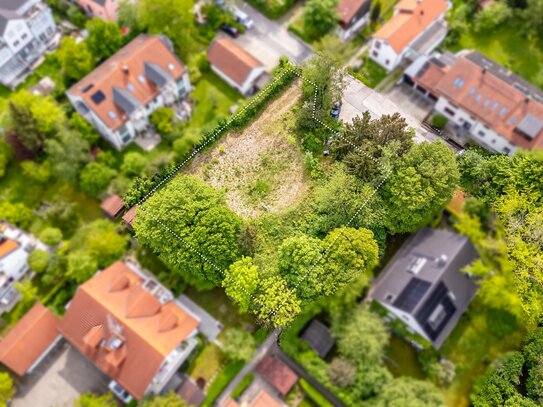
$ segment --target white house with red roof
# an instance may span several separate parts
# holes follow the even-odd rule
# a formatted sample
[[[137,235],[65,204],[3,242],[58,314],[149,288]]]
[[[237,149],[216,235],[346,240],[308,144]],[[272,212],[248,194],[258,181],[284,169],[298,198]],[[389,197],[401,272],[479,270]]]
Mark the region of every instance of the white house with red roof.
[[[404,82],[435,102],[434,110],[446,117],[459,135],[469,138],[490,151],[511,154],[519,147],[524,149],[543,148],[543,91],[512,72],[489,59],[477,51],[462,51],[455,55],[448,53],[435,55],[431,57],[421,56],[405,71]]]
[[[226,38],[221,38],[214,41],[209,48],[207,52],[207,58],[213,71],[232,87],[238,90],[242,95],[246,96],[254,94],[269,78],[264,67],[263,63],[247,52],[230,39]]]
[[[131,143],[137,135],[145,133],[149,124],[148,118],[157,108],[172,105],[192,91],[187,70],[181,60],[174,54],[171,42],[165,36],[141,34],[67,91],[67,95],[74,108],[110,143],[118,150]]]
[[[372,0],[340,0],[340,1],[336,10],[339,16],[339,26],[338,35],[343,40],[347,40],[351,38],[369,22],[369,12],[372,4]]]
[[[447,33],[445,14],[452,4],[447,0],[402,0],[394,6],[394,16],[378,30],[372,37],[368,56],[389,72],[393,70],[406,58],[413,60],[422,55],[428,55],[442,42]]]

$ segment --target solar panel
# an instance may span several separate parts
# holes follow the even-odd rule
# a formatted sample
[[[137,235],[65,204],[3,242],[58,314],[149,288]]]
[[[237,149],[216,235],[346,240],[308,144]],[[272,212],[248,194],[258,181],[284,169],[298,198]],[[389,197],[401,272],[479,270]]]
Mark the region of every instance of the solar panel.
[[[402,291],[399,296],[392,305],[407,312],[411,312],[417,305],[426,293],[430,287],[431,283],[418,278],[414,277],[409,282]]]
[[[104,93],[100,90],[99,90],[92,94],[91,96],[91,100],[97,105],[98,105],[106,98]]]

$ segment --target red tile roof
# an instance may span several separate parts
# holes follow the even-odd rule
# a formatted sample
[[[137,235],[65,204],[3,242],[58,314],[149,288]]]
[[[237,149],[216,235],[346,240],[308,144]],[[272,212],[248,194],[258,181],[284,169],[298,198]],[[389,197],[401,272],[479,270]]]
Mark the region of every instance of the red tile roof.
[[[39,358],[43,353],[54,341],[59,335],[57,328],[58,318],[40,303],[36,303],[23,317],[7,334],[0,342],[0,361],[20,376],[23,376],[28,370]]]
[[[234,82],[241,86],[254,69],[264,66],[261,62],[248,53],[228,38],[221,38],[214,41],[209,48],[207,52],[208,61]]]
[[[458,56],[458,57],[452,66],[439,66],[431,62],[426,71],[419,76],[414,77],[413,80],[437,96],[443,96],[470,114],[517,146],[528,149],[535,147],[543,148],[543,130],[530,141],[515,131],[517,125],[521,122],[523,118],[530,114],[543,120],[543,104],[534,99],[529,98],[512,84],[506,82],[485,69],[468,58],[469,53],[465,53]],[[456,85],[459,80],[463,81],[461,86]],[[441,70],[441,74],[436,73]]]
[[[103,371],[138,399],[142,397],[167,356],[198,327],[199,322],[172,301],[163,304],[142,286],[143,278],[121,262],[117,262],[79,287],[63,319],[59,325],[59,330],[70,343],[89,358]],[[113,345],[115,338],[119,339],[117,346]]]
[[[108,197],[102,202],[100,206],[104,213],[110,217],[114,218],[118,217],[124,208],[124,201],[119,195],[113,194]]]
[[[252,407],[281,407],[284,405],[278,401],[263,388],[255,397],[251,402],[249,406]]]
[[[17,249],[19,247],[19,243],[13,240],[5,238],[0,244],[0,258],[3,257]]]
[[[146,105],[159,95],[160,91],[145,75],[144,63],[150,63],[156,65],[162,70],[177,80],[186,72],[184,65],[170,49],[165,39],[161,36],[141,34],[103,63],[97,68],[68,90],[68,94],[80,97],[84,100],[86,104],[110,129],[115,130],[123,125],[127,119],[125,112],[113,102],[113,88],[116,87],[126,91],[142,105]],[[91,99],[100,90],[105,98],[97,104]]]
[[[373,35],[373,38],[386,40],[397,53],[401,52],[419,36],[422,32],[448,10],[448,4],[446,0],[402,0],[395,6],[396,14]]]
[[[286,395],[298,380],[298,375],[284,363],[278,359],[272,356],[266,355],[258,364],[255,370],[258,373],[267,381],[277,389],[282,395]]]
[[[129,225],[132,226],[132,223],[136,217],[137,205],[134,205],[126,212],[122,219]]]

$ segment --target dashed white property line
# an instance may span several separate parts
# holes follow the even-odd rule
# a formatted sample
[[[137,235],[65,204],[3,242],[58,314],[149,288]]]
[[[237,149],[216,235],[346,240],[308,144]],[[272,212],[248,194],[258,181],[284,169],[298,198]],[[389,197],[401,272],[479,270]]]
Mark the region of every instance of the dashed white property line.
[[[304,77],[296,69],[288,69],[276,77],[268,84],[264,88],[261,92],[238,112],[232,115],[230,119],[223,125],[214,130],[208,138],[184,160],[180,163],[163,179],[141,198],[137,204],[140,209],[148,214],[150,213],[142,204],[155,192],[175,175],[211,141],[224,131],[236,118],[259,99],[259,95],[263,95],[275,82],[281,79],[288,73],[294,74],[314,87],[314,91],[312,113],[312,119],[328,130],[336,137],[344,141],[358,151],[372,160],[380,167],[381,167],[386,175],[377,185],[374,190],[354,213],[347,223],[314,263],[299,279],[293,288],[289,288],[288,295],[279,304],[275,309],[271,309],[262,302],[253,294],[248,291],[221,268],[211,261],[202,253],[173,230],[161,220],[154,216],[150,215],[156,222],[169,233],[180,241],[190,250],[215,269],[225,278],[229,279],[234,285],[242,290],[252,300],[264,308],[268,313],[268,315],[276,315],[290,297],[300,285],[314,269],[330,250],[338,239],[343,235],[344,231],[356,218],[362,210],[374,196],[382,185],[390,176],[391,170],[387,169],[384,165],[348,140],[344,138],[341,132],[335,130],[325,123],[316,117],[316,105],[318,89],[316,83]]]

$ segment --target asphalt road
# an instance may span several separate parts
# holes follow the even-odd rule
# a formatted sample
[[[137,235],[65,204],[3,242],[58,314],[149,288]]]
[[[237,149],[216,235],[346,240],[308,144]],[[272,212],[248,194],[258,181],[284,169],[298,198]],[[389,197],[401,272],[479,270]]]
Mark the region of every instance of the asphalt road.
[[[247,3],[237,0],[236,5],[251,17],[255,25],[235,40],[239,45],[258,59],[263,63],[268,71],[276,66],[281,56],[286,56],[292,61],[299,64],[312,56],[312,52],[309,46],[287,30],[287,19],[283,18],[276,21],[268,19]]]

